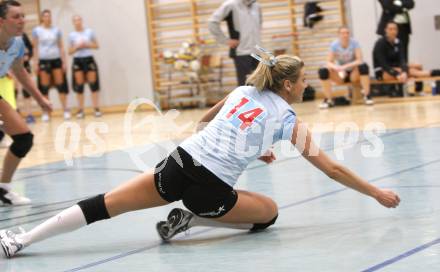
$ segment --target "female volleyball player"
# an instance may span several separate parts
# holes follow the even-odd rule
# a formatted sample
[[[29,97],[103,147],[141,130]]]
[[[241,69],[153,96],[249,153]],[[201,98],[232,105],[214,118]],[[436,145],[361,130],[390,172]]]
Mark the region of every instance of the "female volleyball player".
[[[319,77],[323,88],[322,89],[326,99],[318,106],[322,109],[328,108],[333,106],[332,93],[331,81],[340,84],[346,82],[359,82],[362,87],[364,96],[364,102],[366,105],[370,105],[374,104],[370,94],[370,88],[369,67],[363,60],[361,48],[357,41],[350,37],[350,31],[348,27],[343,26],[338,29],[339,38],[332,42],[329,53],[326,67],[323,67],[318,70]]]
[[[65,73],[66,73],[66,56],[63,44],[61,31],[56,27],[52,25],[51,10],[43,10],[41,14],[41,24],[33,29],[32,34],[35,58],[39,62],[35,62],[35,71],[38,76],[40,90],[47,99],[51,85],[55,85],[58,91],[60,102],[64,112],[64,119],[68,120],[71,116],[67,106],[68,85],[67,85]],[[51,118],[47,112],[43,112],[42,117],[42,121],[47,122]]]
[[[264,160],[269,163],[274,160],[273,154],[266,152],[274,142],[281,140],[289,140],[301,150],[304,157],[331,178],[344,185],[374,198],[385,207],[396,207],[399,203],[399,197],[391,191],[381,189],[369,183],[343,166],[333,161],[313,143],[310,130],[302,135],[301,123],[290,106],[291,103],[301,101],[305,85],[303,61],[296,57],[285,55],[275,57],[266,52],[266,56],[253,55],[261,61],[256,70],[248,79],[248,83],[254,86],[239,86],[226,98],[210,109],[201,121],[209,123],[203,130],[187,139],[152,171],[140,175],[111,191],[79,202],[26,233],[16,234],[9,230],[0,231],[0,241],[6,257],[11,257],[25,247],[37,242],[59,234],[74,230],[97,221],[114,217],[125,212],[161,206],[181,199],[189,211],[174,208],[169,215],[167,221],[157,223],[157,229],[161,237],[166,241],[178,233],[194,226],[208,226],[225,227],[254,230],[262,230],[275,223],[278,213],[277,205],[272,199],[257,193],[232,189],[235,183],[248,164],[262,155],[266,155]]]
[[[0,1],[0,77],[4,77],[10,69],[25,89],[28,90],[42,108],[47,111],[51,111],[51,106],[49,101],[42,95],[33,82],[26,70],[23,64],[23,59],[25,51],[25,47],[23,41],[20,36],[23,34],[24,22],[24,15],[19,2],[12,1]],[[0,182],[0,205],[22,205],[30,203],[29,199],[16,193],[11,191],[10,183],[14,173],[20,162],[30,150],[33,144],[33,136],[25,122],[19,114],[0,96],[0,118],[2,122],[2,129],[6,134],[10,135],[13,141],[3,161],[3,165]]]
[[[69,54],[73,55],[72,73],[73,87],[74,91],[77,93],[77,97],[79,108],[76,117],[80,119],[84,118],[84,84],[87,82],[92,93],[92,102],[96,117],[100,117],[102,115],[99,109],[99,92],[100,86],[99,82],[98,67],[94,59],[92,49],[98,49],[99,46],[94,33],[90,28],[84,28],[82,18],[78,15],[73,16],[73,22],[75,30],[69,34]]]

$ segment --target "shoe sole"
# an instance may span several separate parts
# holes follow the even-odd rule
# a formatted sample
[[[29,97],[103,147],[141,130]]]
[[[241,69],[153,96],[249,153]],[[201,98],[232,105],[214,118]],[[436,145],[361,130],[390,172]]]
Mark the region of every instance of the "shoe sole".
[[[174,214],[177,213],[181,214],[184,213],[180,211],[182,210],[178,208],[173,208],[175,209],[171,210],[167,217],[167,221],[170,221],[171,217],[173,217]]]
[[[167,242],[169,238],[167,238],[163,236],[161,231],[160,230],[163,225],[167,224],[167,222],[165,221],[161,221],[156,224],[156,229],[159,236],[163,241]]]
[[[0,242],[1,245],[5,256],[6,258],[10,258],[10,256],[7,249],[6,248],[4,244]],[[4,236],[0,235],[0,240],[4,238],[2,237]]]
[[[2,246],[3,251],[6,258],[10,258],[10,257],[7,252],[7,250],[3,244],[1,244]]]
[[[168,241],[172,238],[179,233],[181,233],[184,226],[179,227],[181,228],[175,229],[177,225],[181,223],[183,218],[182,219],[181,215],[184,214],[183,210],[178,208],[174,208],[168,215],[167,217],[167,221],[161,221],[156,224],[156,229],[159,235],[164,241]],[[159,228],[164,224],[166,224],[171,227],[169,228],[174,230],[171,235],[167,236],[169,237],[164,237],[159,230]],[[170,224],[170,220],[173,219],[173,216],[177,216],[178,214],[179,219],[180,219],[177,224]]]
[[[167,222],[166,222],[170,227],[171,225],[170,229],[172,229],[176,228],[176,225],[181,224],[183,211],[182,210],[178,208],[174,208],[168,215],[167,218]],[[168,240],[175,236],[178,232],[179,233],[181,228],[177,229],[175,229],[173,233],[167,238],[164,240]],[[174,219],[173,222],[175,224],[171,224],[170,221],[175,216],[180,219],[176,224]]]

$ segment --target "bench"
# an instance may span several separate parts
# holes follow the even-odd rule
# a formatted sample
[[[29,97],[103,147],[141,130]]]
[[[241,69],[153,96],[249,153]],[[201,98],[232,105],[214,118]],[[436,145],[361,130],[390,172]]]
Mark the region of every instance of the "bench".
[[[347,83],[335,84],[335,86],[342,87],[347,87],[351,89],[352,93],[352,104],[359,104],[363,103],[363,96],[361,93],[361,87],[360,82],[352,83],[351,82]],[[406,84],[410,82],[427,82],[440,81],[440,76],[435,76],[437,77],[427,77],[413,78],[409,78]],[[399,84],[401,84],[401,82],[397,80],[388,80],[388,81],[372,79],[370,82],[370,86],[377,85]]]

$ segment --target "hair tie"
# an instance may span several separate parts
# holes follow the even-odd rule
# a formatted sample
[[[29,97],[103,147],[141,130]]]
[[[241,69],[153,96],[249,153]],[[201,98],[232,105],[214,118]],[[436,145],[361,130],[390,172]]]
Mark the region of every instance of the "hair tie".
[[[267,50],[263,48],[258,45],[255,46],[256,49],[269,57],[269,60],[266,60],[258,54],[254,53],[251,54],[251,56],[264,64],[270,67],[274,67],[277,63],[278,61],[274,55],[270,52]]]

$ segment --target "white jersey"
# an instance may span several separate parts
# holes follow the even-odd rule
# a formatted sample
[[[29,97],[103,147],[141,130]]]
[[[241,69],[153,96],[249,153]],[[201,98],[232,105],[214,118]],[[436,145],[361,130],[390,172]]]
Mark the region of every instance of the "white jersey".
[[[51,60],[61,58],[61,53],[58,44],[62,37],[61,31],[56,27],[46,28],[42,26],[38,26],[33,29],[32,33],[32,37],[38,39],[38,52],[40,60]]]
[[[70,33],[69,36],[69,43],[71,47],[73,47],[83,43],[87,43],[88,44],[95,41],[95,35],[93,31],[89,28],[87,28],[80,32],[75,31]],[[93,53],[91,49],[87,48],[83,48],[76,51],[73,56],[77,58],[93,57]]]
[[[253,86],[242,86],[237,88],[230,94],[222,108],[212,121],[201,131],[187,139],[180,145],[187,152],[197,161],[230,186],[234,186],[241,174],[251,161],[255,160],[266,152],[276,142],[280,140],[291,140],[293,130],[296,120],[296,116],[290,105],[278,95],[268,90],[260,92]]]

